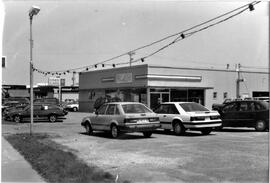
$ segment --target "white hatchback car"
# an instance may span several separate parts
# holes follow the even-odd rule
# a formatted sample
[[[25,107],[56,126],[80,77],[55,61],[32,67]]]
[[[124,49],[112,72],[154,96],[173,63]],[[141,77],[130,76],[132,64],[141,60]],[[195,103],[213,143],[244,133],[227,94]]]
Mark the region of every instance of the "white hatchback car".
[[[194,130],[198,130],[202,132],[202,134],[210,134],[213,128],[220,127],[222,124],[219,113],[216,111],[211,111],[206,108],[200,104],[193,102],[168,102],[160,104],[154,111],[154,112],[158,114],[160,121],[162,129],[169,130],[173,129],[174,133],[178,135],[184,134],[187,129]]]

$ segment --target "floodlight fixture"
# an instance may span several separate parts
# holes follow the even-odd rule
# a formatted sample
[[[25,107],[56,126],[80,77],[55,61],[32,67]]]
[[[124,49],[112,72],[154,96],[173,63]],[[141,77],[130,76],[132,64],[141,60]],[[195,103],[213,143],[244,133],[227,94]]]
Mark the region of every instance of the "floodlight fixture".
[[[30,10],[29,11],[29,15],[31,19],[33,16],[38,14],[40,10],[41,9],[37,6],[32,6]]]

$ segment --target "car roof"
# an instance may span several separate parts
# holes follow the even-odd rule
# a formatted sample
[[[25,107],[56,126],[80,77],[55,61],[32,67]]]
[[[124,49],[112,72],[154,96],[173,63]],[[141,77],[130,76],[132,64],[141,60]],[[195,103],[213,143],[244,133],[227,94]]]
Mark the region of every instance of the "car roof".
[[[262,100],[234,100],[236,101],[232,101],[227,104],[231,103],[235,103],[248,102],[258,102],[256,103],[265,102]]]
[[[161,104],[177,104],[190,103],[197,103],[195,102],[164,102]]]
[[[110,102],[106,103],[103,104],[141,104],[143,103],[135,102]]]

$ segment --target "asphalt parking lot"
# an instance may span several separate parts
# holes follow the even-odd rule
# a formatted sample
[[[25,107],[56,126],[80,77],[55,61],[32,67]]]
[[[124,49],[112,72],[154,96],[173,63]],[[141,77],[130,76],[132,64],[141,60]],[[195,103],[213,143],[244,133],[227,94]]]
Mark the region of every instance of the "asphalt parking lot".
[[[203,135],[199,132],[188,132],[183,136],[176,136],[172,133],[166,133],[160,130],[153,134],[151,138],[144,138],[141,133],[132,133],[123,135],[120,139],[111,139],[108,134],[101,132],[96,132],[93,136],[89,136],[84,133],[85,131],[80,125],[81,119],[88,113],[70,112],[67,117],[63,122],[52,123],[46,122],[39,122],[34,124],[34,132],[48,133],[53,136],[53,140],[65,146],[83,160],[91,165],[93,164],[123,179],[133,182],[268,182],[268,132],[257,132],[253,129],[245,128],[226,128],[221,131],[214,131],[209,135]],[[13,122],[2,121],[2,134],[18,133],[29,132],[29,123],[16,124]]]

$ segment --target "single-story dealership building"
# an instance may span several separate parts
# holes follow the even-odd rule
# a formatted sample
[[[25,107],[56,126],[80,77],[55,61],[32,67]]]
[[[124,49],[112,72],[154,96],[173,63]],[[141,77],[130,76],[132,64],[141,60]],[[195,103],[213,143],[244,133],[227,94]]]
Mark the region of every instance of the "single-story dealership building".
[[[237,81],[239,81],[239,95],[242,97],[248,97],[269,96],[269,79],[268,72],[240,71],[226,69],[222,70],[214,69],[190,68],[182,68],[158,66],[143,64],[145,65],[139,65],[93,71],[81,72],[79,78],[79,101],[80,111],[93,111],[93,104],[97,98],[106,96],[117,97],[124,101],[134,101],[143,103],[152,108],[156,107],[159,102],[174,101],[192,101],[200,103],[211,109],[212,103],[222,103],[225,98],[236,98],[237,88]]]

